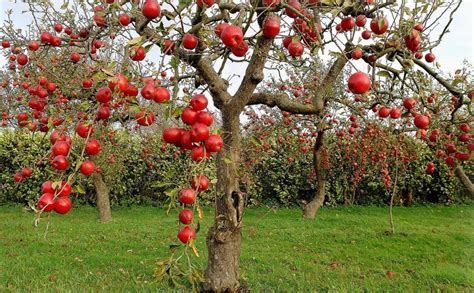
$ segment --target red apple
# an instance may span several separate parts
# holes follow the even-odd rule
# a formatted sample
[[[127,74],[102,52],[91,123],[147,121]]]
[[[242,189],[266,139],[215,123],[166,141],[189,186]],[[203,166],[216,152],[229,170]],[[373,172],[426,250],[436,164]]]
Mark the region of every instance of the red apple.
[[[371,87],[371,82],[368,75],[362,72],[358,72],[351,75],[348,81],[348,86],[350,91],[355,94],[363,94],[369,91]]]
[[[181,190],[179,194],[179,200],[181,203],[190,205],[193,204],[196,198],[196,193],[193,189],[189,188],[185,188]]]
[[[270,39],[274,38],[279,34],[280,30],[280,19],[278,16],[274,15],[269,15],[265,20],[263,24],[263,34],[266,38],[270,38]]]
[[[428,116],[419,114],[420,115],[416,115],[414,121],[415,126],[420,129],[428,129],[429,124],[430,120]]]
[[[425,55],[425,59],[428,63],[432,63],[435,59],[435,55],[432,53],[428,53]]]
[[[405,98],[403,101],[403,105],[406,109],[410,110],[414,108],[416,105],[416,100],[412,98]]]
[[[44,193],[39,199],[37,204],[37,208],[44,211],[45,212],[49,212],[53,210],[55,206],[54,195],[50,193]]]
[[[237,46],[233,47],[232,48],[232,53],[237,57],[244,57],[247,52],[249,48],[248,44],[244,41],[241,41]]]
[[[69,212],[71,210],[72,206],[72,202],[70,198],[66,197],[59,197],[61,198],[57,198],[54,205],[54,210],[59,214],[65,214]]]
[[[187,244],[191,239],[195,239],[196,237],[196,233],[194,229],[188,226],[185,226],[178,234],[178,238],[182,243]]]
[[[80,167],[80,172],[85,175],[88,176],[89,176],[94,173],[95,167],[95,166],[94,162],[90,161],[91,160],[87,160],[83,162]]]
[[[184,209],[184,210],[180,212],[179,217],[180,222],[183,224],[187,225],[191,223],[192,223],[193,217],[193,213],[192,211],[188,209]]]
[[[371,31],[378,35],[385,33],[388,29],[388,25],[389,25],[388,21],[386,17],[377,17],[373,19],[370,24]]]
[[[288,46],[288,50],[289,54],[293,57],[298,57],[302,56],[304,51],[304,47],[302,43],[299,41],[292,41]]]
[[[85,153],[92,156],[96,155],[100,152],[101,148],[99,141],[95,140],[91,140],[87,142],[85,146]]]
[[[205,109],[207,107],[208,103],[208,99],[202,94],[197,95],[193,96],[190,102],[191,107],[196,111],[201,111]]]
[[[205,146],[207,151],[210,152],[219,152],[222,148],[224,145],[223,141],[220,135],[209,135],[209,136],[205,141]]]
[[[189,50],[193,50],[197,47],[198,43],[198,39],[194,35],[187,33],[183,36],[182,41],[182,43],[183,47]]]
[[[243,33],[240,27],[233,25],[228,25],[222,32],[220,36],[224,44],[225,45],[232,48],[235,47],[243,41]]]
[[[160,15],[161,12],[160,5],[159,5],[157,0],[145,0],[145,2],[143,5],[142,9],[142,13],[147,19],[152,20],[156,18]]]

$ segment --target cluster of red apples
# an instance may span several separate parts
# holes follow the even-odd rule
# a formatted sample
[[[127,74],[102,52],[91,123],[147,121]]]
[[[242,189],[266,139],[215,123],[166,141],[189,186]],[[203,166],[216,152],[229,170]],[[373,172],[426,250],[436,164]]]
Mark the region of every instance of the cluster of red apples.
[[[198,192],[203,192],[208,189],[209,182],[207,177],[201,174],[193,177],[191,181],[191,188],[183,188],[179,193],[179,202],[186,206],[186,205],[190,206],[195,204],[197,197]],[[196,238],[196,230],[190,225],[193,221],[194,215],[193,211],[189,209],[183,207],[182,211],[180,212],[178,216],[180,223],[184,225],[179,231],[177,236],[180,241],[185,244],[189,243],[191,240]]]
[[[413,118],[414,126],[419,129],[418,136],[423,140],[428,140],[432,143],[436,143],[441,133],[440,129],[433,129],[430,135],[427,139],[427,135],[429,128],[431,114],[428,112],[424,114],[420,114],[416,109],[416,99],[408,97],[403,100],[403,106]],[[450,137],[446,137],[452,142],[448,142],[444,145],[445,150],[438,149],[436,153],[438,157],[445,159],[445,163],[451,167],[455,167],[455,160],[465,161],[469,160],[469,153],[457,150],[455,144]],[[354,94],[361,95],[365,94],[371,89],[371,82],[368,75],[362,72],[356,72],[349,77],[348,84],[349,91]],[[460,133],[456,135],[459,144],[465,144],[468,152],[474,152],[474,143],[470,143],[470,127],[466,122],[459,125]],[[390,117],[393,119],[397,119],[401,117],[401,110],[396,107],[390,108],[383,106],[379,108],[375,107],[372,110],[377,113],[380,118],[385,118]],[[429,162],[426,167],[426,173],[431,174],[435,173],[435,163]],[[349,133],[354,134],[356,126],[356,116],[351,116],[352,127],[349,129]],[[453,104],[457,103],[457,99],[452,99]]]
[[[37,206],[41,211],[48,212],[54,210],[58,213],[63,214],[68,213],[72,206],[72,203],[69,197],[72,187],[66,181],[58,182],[45,181],[42,186],[42,195],[39,199]],[[66,132],[61,132],[55,129],[50,136],[50,141],[52,145],[50,164],[52,168],[60,172],[65,171],[69,168],[69,158],[71,154],[72,140]],[[91,157],[99,154],[101,149],[99,141],[94,139],[89,140],[89,137],[93,131],[92,125],[79,122],[76,128],[76,134],[81,137],[87,139],[83,149],[83,153]],[[96,171],[101,171],[95,165],[92,160],[80,160],[81,162],[78,169],[80,173],[86,176],[90,176]]]
[[[210,158],[211,153],[219,152],[223,146],[223,141],[219,134],[211,134],[208,127],[212,125],[214,120],[211,113],[204,111],[208,104],[207,98],[203,94],[198,94],[191,98],[189,106],[184,109],[181,115],[181,119],[184,124],[188,125],[189,129],[179,128],[168,128],[163,131],[163,140],[168,143],[172,144],[185,150],[191,150],[190,155],[193,161],[199,162],[204,160]],[[183,188],[179,193],[179,202],[184,205],[194,205],[197,197],[197,192],[205,191],[208,187],[209,182],[205,175],[196,175],[191,181],[192,188]],[[188,243],[191,239],[195,239],[196,235],[195,229],[187,225],[191,224],[193,217],[192,211],[188,209],[184,209],[179,215],[180,222],[186,226],[179,231],[178,238],[181,242]]]
[[[223,141],[220,135],[210,133],[209,128],[213,123],[214,119],[211,113],[204,111],[209,103],[207,99],[204,95],[200,94],[192,97],[190,102],[190,106],[185,108],[182,112],[181,117],[182,122],[188,126],[188,128],[168,128],[163,131],[163,140],[168,143],[172,144],[184,150],[190,150],[190,155],[193,161],[199,161],[209,158],[211,154],[221,150],[223,146]]]

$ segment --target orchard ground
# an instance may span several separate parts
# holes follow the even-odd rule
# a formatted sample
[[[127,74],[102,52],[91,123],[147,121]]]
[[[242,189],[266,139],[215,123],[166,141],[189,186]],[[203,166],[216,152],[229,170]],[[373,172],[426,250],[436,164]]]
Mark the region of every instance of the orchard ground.
[[[279,209],[253,208],[247,209],[243,232],[244,236],[241,264],[242,285],[256,291],[271,290],[289,292],[306,292],[324,290],[347,291],[359,290],[380,291],[427,291],[431,290],[454,291],[474,291],[474,231],[472,224],[474,205],[451,206],[430,206],[407,208],[398,207],[394,209],[396,233],[389,235],[387,208],[373,207],[346,207],[322,209],[316,221],[304,221],[298,209]],[[148,207],[118,208],[113,210],[114,221],[108,224],[98,224],[95,219],[97,211],[87,207],[74,209],[66,216],[53,215],[45,238],[45,220],[38,229],[32,226],[33,214],[22,211],[22,207],[0,207],[0,292],[7,289],[22,291],[130,291],[173,290],[164,282],[156,282],[153,275],[157,259],[169,257],[168,245],[176,241],[176,215],[167,215],[164,209]],[[198,235],[197,245],[201,253],[197,261],[202,268],[206,263],[205,234],[212,219],[210,209],[205,211],[205,220]],[[395,273],[392,278],[386,277],[387,270]]]

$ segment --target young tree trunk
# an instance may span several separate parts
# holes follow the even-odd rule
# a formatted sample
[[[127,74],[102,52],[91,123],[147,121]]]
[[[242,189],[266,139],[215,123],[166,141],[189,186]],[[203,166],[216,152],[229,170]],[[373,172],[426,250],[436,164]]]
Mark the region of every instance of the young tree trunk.
[[[393,186],[393,189],[390,197],[389,214],[389,219],[391,230],[391,234],[394,234],[395,232],[394,222],[393,213],[393,207],[394,199],[397,193],[398,175],[398,166],[395,172],[395,178]]]
[[[404,205],[408,207],[412,206],[413,204],[413,190],[410,186],[408,189],[406,187],[402,192],[404,200]]]
[[[468,192],[471,199],[474,199],[474,185],[464,171],[465,170],[461,167],[463,166],[457,166],[455,169],[455,173],[458,178],[461,182]]]
[[[324,139],[324,130],[319,130],[318,134],[313,150],[313,166],[316,173],[317,186],[317,190],[315,196],[309,203],[304,206],[303,211],[303,217],[306,219],[315,219],[317,212],[324,202],[325,197],[326,175],[326,170],[323,165],[324,156],[322,150]]]
[[[394,222],[393,217],[393,207],[394,197],[394,193],[392,193],[390,198],[389,213],[389,221],[391,229],[391,234],[394,234],[395,232]]]
[[[98,218],[99,222],[104,223],[108,222],[112,220],[110,205],[109,190],[103,179],[102,174],[95,172],[92,176],[93,183],[96,191],[96,205],[98,213]]]
[[[348,195],[348,190],[346,187],[343,192],[344,201],[344,205],[347,206],[351,205],[350,204],[350,199]]]
[[[222,111],[223,118],[222,135],[224,143],[224,147],[217,157],[217,187],[216,206],[214,224],[209,230],[206,241],[208,250],[208,261],[207,268],[205,272],[204,291],[209,292],[236,292],[240,286],[239,280],[240,276],[239,268],[241,236],[242,217],[244,205],[244,200],[239,190],[237,171],[239,166],[240,156],[240,138],[239,111],[234,109],[224,108]]]

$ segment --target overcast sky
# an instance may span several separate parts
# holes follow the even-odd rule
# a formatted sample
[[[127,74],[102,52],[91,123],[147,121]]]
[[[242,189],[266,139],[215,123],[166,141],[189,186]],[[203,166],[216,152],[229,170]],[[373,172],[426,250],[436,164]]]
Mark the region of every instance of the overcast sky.
[[[474,0],[464,0],[460,8],[456,13],[453,21],[451,25],[450,33],[445,36],[441,45],[433,51],[437,56],[438,62],[442,65],[442,69],[449,71],[452,71],[458,68],[464,59],[468,60],[469,62],[474,63],[474,25],[473,21],[474,9]]]

